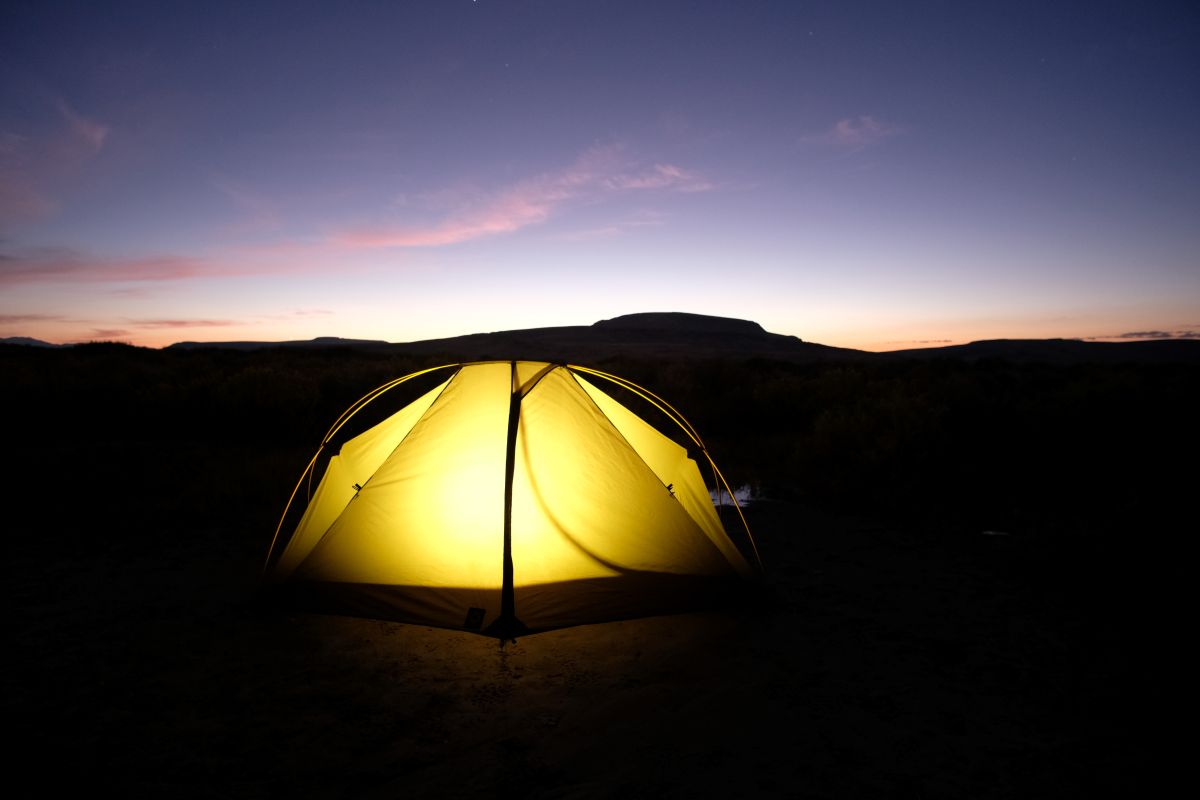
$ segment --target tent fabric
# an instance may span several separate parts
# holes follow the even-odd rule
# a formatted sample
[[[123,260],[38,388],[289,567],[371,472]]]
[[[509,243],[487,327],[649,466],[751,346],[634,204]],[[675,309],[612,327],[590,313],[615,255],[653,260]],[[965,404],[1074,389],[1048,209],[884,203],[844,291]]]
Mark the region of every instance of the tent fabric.
[[[697,465],[686,450],[597,386],[596,379],[567,366],[525,361],[459,364],[449,378],[382,422],[345,443],[329,463],[289,541],[269,563],[268,577],[300,607],[506,635],[697,608],[720,601],[757,573],[725,532]]]

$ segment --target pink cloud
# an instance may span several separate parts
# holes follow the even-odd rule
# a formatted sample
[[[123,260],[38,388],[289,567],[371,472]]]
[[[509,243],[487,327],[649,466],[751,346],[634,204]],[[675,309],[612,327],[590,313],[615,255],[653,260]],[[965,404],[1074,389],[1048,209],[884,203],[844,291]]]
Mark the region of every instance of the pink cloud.
[[[108,287],[107,291],[128,296],[145,296],[147,284],[196,279],[311,274],[335,270],[341,272],[355,268],[352,253],[326,242],[281,241],[273,244],[237,247],[213,255],[189,256],[168,253],[128,257],[111,257],[68,248],[53,247],[20,249],[7,254],[0,252],[0,286],[74,281],[86,283],[131,284]]]
[[[237,321],[227,320],[193,319],[151,319],[145,320],[130,321],[135,327],[143,329],[170,329],[193,328],[228,327],[243,324]]]
[[[84,144],[94,153],[97,153],[103,148],[111,129],[103,124],[87,118],[77,113],[62,100],[58,99],[55,103],[56,108],[67,124],[73,136],[79,141]]]
[[[917,344],[949,344],[955,341],[951,339],[919,339],[915,340],[889,340],[882,343],[889,346],[894,345]]]
[[[856,150],[872,145],[905,132],[905,127],[889,123],[881,122],[869,115],[864,115],[854,118],[845,118],[838,121],[829,129],[822,133],[801,137],[800,142],[804,144],[810,143],[830,145],[841,149]]]
[[[71,281],[91,283],[132,284],[198,279],[288,274],[353,268],[356,256],[367,249],[437,247],[515,231],[544,222],[567,203],[592,201],[620,193],[664,191],[679,192],[707,191],[713,186],[698,175],[673,164],[661,163],[648,167],[629,164],[617,147],[590,149],[567,168],[520,181],[490,195],[468,190],[438,195],[439,204],[447,209],[441,221],[431,225],[365,227],[347,230],[320,241],[282,240],[233,248],[212,256],[154,254],[131,257],[112,257],[65,248],[40,248],[0,254],[0,286]],[[270,218],[270,210],[256,197],[230,184],[217,187],[249,212],[258,207]],[[617,222],[590,232],[594,236],[615,235],[638,225],[662,224],[660,218],[643,217]],[[115,286],[112,291],[141,292],[145,287]]]
[[[175,280],[213,274],[212,266],[199,259],[175,256],[156,256],[128,259],[110,259],[91,257],[73,250],[58,248],[47,248],[20,256],[4,256],[0,261],[0,285],[72,280],[91,282],[150,281]]]
[[[318,272],[334,268],[347,270],[346,255],[323,243],[308,245],[292,242],[284,242],[274,246],[235,249],[216,256],[202,257],[162,254],[123,258],[102,256],[68,248],[30,249],[7,255],[0,253],[0,286],[71,281],[90,283],[152,283],[209,278],[231,278],[270,275],[289,275]],[[112,291],[133,296],[143,295],[144,287],[114,287]]]
[[[0,325],[16,325],[40,322],[56,321],[60,321],[65,318],[60,315],[34,314],[0,314]]]
[[[133,339],[138,337],[140,331],[160,331],[183,330],[201,328],[217,328],[234,327],[244,324],[238,321],[226,320],[196,319],[128,319],[123,321],[130,327],[122,328],[93,328],[91,334],[93,339]]]
[[[619,190],[658,189],[672,189],[685,192],[706,191],[713,188],[712,184],[699,178],[695,174],[672,165],[656,164],[652,169],[639,174],[619,175],[605,180],[606,187]]]
[[[447,245],[489,235],[511,232],[523,227],[545,221],[555,200],[549,196],[539,197],[524,196],[519,193],[510,193],[496,199],[487,208],[425,228],[387,228],[359,229],[341,234],[335,241],[339,244],[355,248],[402,247],[423,247]]]
[[[353,248],[436,247],[509,232],[545,222],[557,209],[572,201],[597,198],[610,193],[648,190],[703,191],[711,189],[712,185],[690,172],[670,164],[657,164],[649,169],[633,169],[623,162],[617,148],[597,148],[587,152],[568,168],[556,173],[548,173],[519,182],[489,197],[467,200],[440,222],[423,226],[389,225],[351,229],[337,234],[333,240],[337,244]]]

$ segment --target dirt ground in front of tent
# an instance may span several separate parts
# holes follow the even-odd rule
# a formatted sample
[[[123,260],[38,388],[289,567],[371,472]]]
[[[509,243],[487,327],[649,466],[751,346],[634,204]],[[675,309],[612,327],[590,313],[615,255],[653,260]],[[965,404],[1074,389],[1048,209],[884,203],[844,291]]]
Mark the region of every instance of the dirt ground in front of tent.
[[[52,537],[4,562],[9,618],[3,685],[9,780],[28,779],[38,796],[71,786],[128,796],[262,798],[749,796],[972,798],[1083,796],[1093,790],[1145,792],[1156,775],[1154,733],[1141,724],[1143,709],[1162,701],[1146,666],[1148,641],[1160,634],[1144,612],[1170,598],[1143,595],[1133,604],[1119,577],[1141,568],[1113,546],[1066,538],[903,530],[873,521],[824,516],[788,503],[762,503],[748,510],[768,571],[768,600],[754,608],[616,622],[537,634],[504,648],[481,636],[373,620],[270,612],[254,602],[257,571],[265,543],[247,531],[205,530],[79,552],[55,549]]]

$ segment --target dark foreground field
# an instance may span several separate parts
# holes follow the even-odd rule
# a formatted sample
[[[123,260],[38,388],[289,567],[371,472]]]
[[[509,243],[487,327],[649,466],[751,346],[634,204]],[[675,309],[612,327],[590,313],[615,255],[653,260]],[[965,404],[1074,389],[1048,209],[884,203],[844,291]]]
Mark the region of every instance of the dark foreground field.
[[[521,797],[716,796],[1057,798],[1156,791],[1186,751],[1172,721],[1180,715],[1187,568],[1170,544],[1190,529],[1164,513],[1131,526],[1154,497],[1125,498],[1118,527],[1083,505],[1074,514],[1036,505],[1055,524],[1027,525],[1032,512],[1004,511],[1020,524],[995,535],[963,514],[920,518],[880,500],[863,513],[801,494],[750,506],[749,518],[768,569],[768,600],[751,609],[620,622],[538,634],[504,648],[474,635],[368,620],[273,613],[256,604],[256,578],[278,512],[310,444],[220,435],[214,421],[194,418],[146,432],[123,424],[46,426],[46,402],[28,412],[40,426],[14,426],[6,482],[8,547],[2,567],[6,616],[3,695],[7,773],[39,797],[67,787],[152,797]],[[114,414],[139,393],[79,383],[76,402]],[[193,411],[168,385],[185,372],[145,367],[143,392]],[[240,426],[216,387],[207,402],[217,422]],[[44,383],[19,359],[20,390],[36,395]],[[117,354],[122,369],[147,356]],[[130,414],[159,414],[147,403]]]
[[[72,784],[156,797],[572,797],[746,795],[834,797],[1074,797],[1100,790],[1145,791],[1159,779],[1154,708],[1174,702],[1160,682],[1176,666],[1146,664],[1157,652],[1150,639],[1181,634],[1155,620],[1183,591],[1131,598],[1129,572],[1143,567],[1108,549],[985,535],[953,540],[813,515],[796,506],[767,504],[750,514],[771,572],[773,603],[750,612],[663,617],[583,627],[527,637],[501,651],[493,641],[469,634],[359,619],[263,613],[253,603],[258,531],[164,530],[162,544],[9,561],[5,582],[17,604],[8,629],[5,725],[17,744],[13,763],[47,792]]]

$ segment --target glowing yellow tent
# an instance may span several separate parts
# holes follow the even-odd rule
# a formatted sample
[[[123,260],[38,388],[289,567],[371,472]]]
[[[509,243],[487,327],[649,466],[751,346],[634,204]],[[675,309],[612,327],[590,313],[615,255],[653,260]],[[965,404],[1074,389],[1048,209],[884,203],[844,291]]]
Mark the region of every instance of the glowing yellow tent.
[[[683,431],[725,492],[729,490],[693,429],[663,400],[626,380],[584,367],[521,360],[449,365],[408,375],[370,393],[337,420],[288,501],[289,510],[306,481],[310,487],[321,455],[350,418],[394,387],[423,374],[445,379],[394,414],[346,442],[331,458],[290,538],[280,539],[287,509],[268,554],[266,576],[290,602],[304,608],[476,631],[501,638],[566,626],[701,608],[719,601],[757,575],[760,568],[748,528],[741,551],[727,535],[696,463],[689,452],[597,386],[618,386],[652,404]]]

